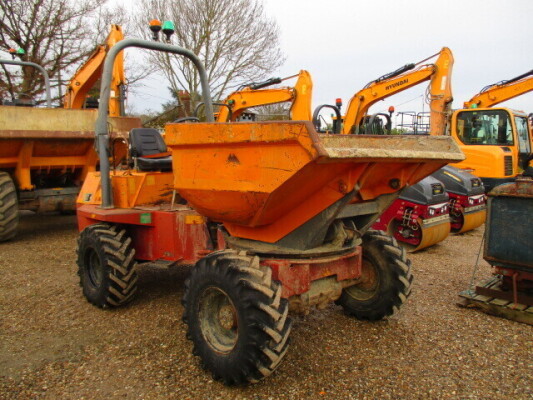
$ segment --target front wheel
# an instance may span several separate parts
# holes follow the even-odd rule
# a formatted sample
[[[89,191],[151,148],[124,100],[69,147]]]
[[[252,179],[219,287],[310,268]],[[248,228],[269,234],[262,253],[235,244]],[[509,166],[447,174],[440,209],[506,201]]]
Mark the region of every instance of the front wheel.
[[[15,185],[9,174],[5,172],[0,172],[0,242],[10,240],[16,235],[19,221],[18,212],[18,200]]]
[[[288,301],[281,298],[281,285],[271,279],[271,268],[260,266],[259,258],[230,250],[215,253],[202,259],[193,267],[185,284],[183,303],[185,309],[183,320],[188,325],[186,337],[194,342],[193,354],[200,357],[202,366],[211,372],[214,378],[228,385],[240,384],[257,381],[271,374],[281,362],[289,346],[288,339],[292,323],[288,317]]]
[[[357,284],[344,289],[341,296],[337,301],[348,315],[352,315],[359,319],[370,320],[379,320],[391,315],[402,305],[410,294],[413,277],[410,270],[410,263],[406,257],[405,250],[399,246],[395,239],[380,231],[369,231],[363,237],[363,260],[361,281]]]
[[[135,251],[131,245],[131,239],[127,235],[125,229],[120,229],[116,226],[107,224],[95,224],[84,229],[79,236],[77,252],[78,275],[80,276],[80,283],[84,295],[90,303],[102,308],[120,306],[132,300],[137,288],[137,280],[136,263],[134,257]]]

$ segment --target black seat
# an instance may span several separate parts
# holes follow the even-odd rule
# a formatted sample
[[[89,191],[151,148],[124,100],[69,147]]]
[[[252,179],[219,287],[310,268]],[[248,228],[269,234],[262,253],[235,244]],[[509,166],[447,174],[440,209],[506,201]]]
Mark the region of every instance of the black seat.
[[[167,148],[160,133],[157,129],[149,128],[135,128],[130,131],[129,139],[130,141],[130,152],[131,156],[135,161],[137,168],[142,171],[154,171],[158,170],[163,171],[170,171],[172,168],[172,157],[167,155],[159,157],[156,155],[167,152]]]

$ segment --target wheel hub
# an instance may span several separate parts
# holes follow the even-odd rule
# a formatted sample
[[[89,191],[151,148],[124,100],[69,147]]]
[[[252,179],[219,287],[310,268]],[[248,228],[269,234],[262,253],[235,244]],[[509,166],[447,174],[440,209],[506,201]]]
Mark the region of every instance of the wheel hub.
[[[199,304],[199,321],[202,334],[205,340],[215,352],[226,354],[232,351],[237,342],[238,336],[238,320],[237,311],[231,299],[221,288],[209,287],[202,294]]]
[[[345,289],[348,294],[353,298],[360,301],[364,301],[370,299],[377,293],[379,286],[380,280],[379,275],[373,263],[367,259],[363,259],[362,268],[361,278],[359,282],[355,285],[349,287]]]
[[[231,330],[236,328],[236,314],[234,309],[231,305],[227,305],[221,307],[218,314],[218,322],[220,323],[221,327],[227,330]]]

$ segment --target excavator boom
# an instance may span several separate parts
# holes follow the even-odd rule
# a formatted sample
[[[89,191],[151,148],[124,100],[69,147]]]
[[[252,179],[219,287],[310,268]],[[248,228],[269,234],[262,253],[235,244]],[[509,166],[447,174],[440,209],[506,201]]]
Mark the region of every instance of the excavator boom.
[[[99,45],[84,64],[79,68],[72,78],[68,86],[66,94],[64,98],[64,108],[71,109],[82,109],[88,94],[102,74],[102,70],[105,57],[110,48],[119,41],[124,39],[121,27],[117,25],[112,25],[111,31],[106,39],[105,44]],[[121,88],[125,83],[124,62],[122,54],[115,61],[113,72],[113,78],[111,84],[111,98],[109,104],[109,116],[119,116],[123,113],[121,110]]]
[[[368,84],[365,88],[355,94],[350,100],[344,120],[343,134],[358,133],[359,125],[367,114],[370,107],[378,101],[417,85],[425,81],[430,80],[429,94],[431,115],[431,122],[430,135],[444,135],[448,113],[449,114],[452,100],[451,81],[451,76],[453,64],[453,56],[450,48],[444,47],[440,52],[434,64],[420,65],[424,60],[416,64],[409,64]]]
[[[464,103],[464,108],[489,108],[503,102],[514,98],[526,93],[533,91],[533,70],[532,70],[512,79],[504,81],[488,86],[483,89],[471,99]]]
[[[287,102],[292,102],[290,111],[292,120],[306,120],[310,121],[312,118],[311,112],[312,90],[312,79],[308,71],[301,70],[298,75],[298,79],[294,87],[284,87],[272,89],[264,89],[265,85],[249,85],[244,89],[231,93],[224,102],[230,107],[222,107],[217,117],[217,122],[225,122],[229,120],[234,121],[247,109],[252,107]],[[267,81],[269,85],[282,82],[281,79]]]

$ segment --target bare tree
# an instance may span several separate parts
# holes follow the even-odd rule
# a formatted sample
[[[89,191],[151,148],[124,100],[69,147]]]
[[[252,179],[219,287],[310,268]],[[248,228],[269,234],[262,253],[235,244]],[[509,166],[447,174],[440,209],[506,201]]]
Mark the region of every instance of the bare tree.
[[[290,120],[290,111],[291,103],[279,103],[277,104],[272,104],[255,107],[249,109],[249,111],[256,113],[256,119],[260,121],[281,120]]]
[[[53,86],[60,87],[66,83],[68,76],[93,50],[95,46],[106,34],[103,21],[110,18],[109,11],[106,15],[103,7],[107,0],[10,0],[0,2],[0,48],[0,57],[5,58],[9,57],[6,50],[10,48],[21,48],[25,51],[24,60],[31,61],[43,66],[55,83]],[[16,81],[18,86],[16,91],[33,97],[44,91],[44,80],[40,73],[29,67],[25,67]],[[16,83],[8,81],[8,72],[4,65],[5,79],[0,78],[0,90],[8,91],[14,96],[12,85]]]
[[[262,4],[256,0],[142,0],[137,19],[137,26],[142,35],[146,35],[148,21],[144,16],[148,15],[174,21],[176,32],[173,43],[191,50],[198,55],[206,67],[213,98],[219,99],[230,90],[246,82],[262,79],[283,63],[284,57],[279,48],[279,29],[275,22],[265,16]],[[184,89],[191,94],[191,106],[194,107],[200,95],[200,83],[197,71],[192,63],[181,57],[159,53],[150,53],[150,59],[165,75],[169,80],[171,88],[176,92]]]

